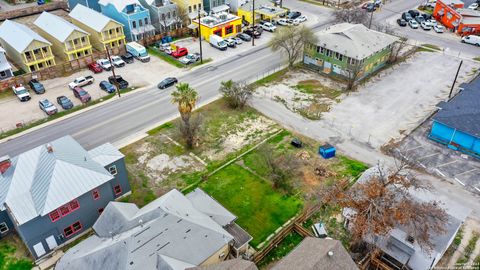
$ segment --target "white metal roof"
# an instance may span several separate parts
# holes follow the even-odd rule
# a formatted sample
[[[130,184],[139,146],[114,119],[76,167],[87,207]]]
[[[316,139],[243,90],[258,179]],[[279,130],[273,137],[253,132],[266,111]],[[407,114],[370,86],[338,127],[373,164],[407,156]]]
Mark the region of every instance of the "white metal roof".
[[[98,32],[101,32],[109,22],[113,21],[117,23],[118,22],[92,9],[86,7],[78,3],[73,10],[69,14],[69,16],[88,26]]]
[[[398,38],[394,36],[369,29],[361,24],[340,23],[335,25],[330,26],[320,32],[316,33],[318,40],[317,45],[321,46],[335,52],[337,52],[357,60],[361,60],[375,53],[380,51],[398,40]]]
[[[4,55],[0,55],[0,71],[8,70],[12,68],[5,55],[6,51],[1,47],[0,48],[0,53]]]
[[[60,17],[50,13],[44,11],[35,21],[34,24],[41,29],[53,37],[63,43],[74,31],[80,32],[86,35],[90,35],[88,33],[77,26]]]
[[[136,4],[140,6],[141,6],[140,2],[137,0],[101,0],[98,2],[100,5],[107,6],[108,4],[112,4],[115,7],[118,12],[122,12],[125,7],[132,4]]]
[[[99,146],[95,148],[88,151],[93,160],[100,164],[100,165],[105,166],[110,164],[124,157],[124,155],[116,148],[111,144],[110,143],[106,143],[104,144]]]
[[[6,204],[19,224],[23,224],[36,217],[46,215],[57,208],[112,179],[113,177],[104,167],[93,160],[87,151],[70,136],[66,136],[49,143],[54,151],[48,152],[46,145],[38,146],[11,159],[12,165],[0,178],[0,210],[4,210]]]
[[[0,27],[0,38],[6,42],[18,52],[21,53],[35,40],[46,44],[47,45],[51,45],[51,43],[32,30],[26,26],[22,24],[9,20],[5,20]]]
[[[223,207],[223,206],[202,190],[197,187],[195,190],[186,195],[186,196],[198,210],[208,215],[219,224],[223,226],[227,225],[236,220],[236,216]]]

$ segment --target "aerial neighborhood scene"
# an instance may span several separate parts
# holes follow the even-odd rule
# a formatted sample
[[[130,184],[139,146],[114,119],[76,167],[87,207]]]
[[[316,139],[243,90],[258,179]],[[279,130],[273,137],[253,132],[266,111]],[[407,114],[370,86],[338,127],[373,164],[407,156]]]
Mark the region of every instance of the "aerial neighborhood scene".
[[[480,270],[480,0],[0,0],[0,270],[412,270],[455,269]]]

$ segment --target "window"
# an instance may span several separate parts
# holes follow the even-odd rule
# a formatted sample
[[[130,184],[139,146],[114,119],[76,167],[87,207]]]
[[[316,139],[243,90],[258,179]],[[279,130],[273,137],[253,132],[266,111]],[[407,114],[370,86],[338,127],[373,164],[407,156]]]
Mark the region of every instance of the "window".
[[[132,21],[132,28],[136,28],[136,21]]]
[[[0,71],[0,77],[5,77],[6,76],[6,72],[4,71]]]
[[[116,185],[115,187],[114,185],[114,191],[115,195],[118,195],[122,193],[122,189],[120,185]]]
[[[148,18],[145,18],[144,21],[145,21],[145,25],[149,24],[148,23]]]
[[[225,28],[225,34],[227,35],[233,33],[233,26],[229,26]]]
[[[99,214],[102,214],[104,210],[104,208],[99,208],[98,211]]]
[[[73,41],[76,46],[78,44],[78,40],[76,39],[73,40]]]
[[[171,16],[170,12],[167,12],[167,18],[170,19],[171,17]]]
[[[44,53],[48,53],[48,49],[45,47],[43,47],[42,50]]]
[[[86,42],[86,38],[84,37],[81,38],[82,43],[85,43]]]
[[[68,227],[64,229],[64,234],[67,238],[78,232],[82,229],[82,226],[79,220]]]
[[[118,172],[117,171],[116,165],[111,165],[113,166],[110,166],[108,170],[109,170],[109,172],[113,175],[117,175]]]
[[[172,11],[172,16],[175,17],[176,15],[176,11],[174,11],[176,10]]]
[[[98,200],[100,198],[100,194],[98,190],[99,189],[96,189],[92,191],[92,196],[94,200]]]
[[[161,20],[165,20],[165,14],[161,14]]]
[[[59,212],[57,208],[56,210],[52,211],[49,215],[52,222],[54,222],[60,219],[61,217]]]
[[[119,33],[120,32],[120,28],[116,28],[116,32]]]
[[[60,212],[62,216],[65,216],[69,214],[70,212],[70,211],[69,207],[65,205],[66,206],[61,206],[59,209]]]
[[[43,68],[43,63],[38,63],[38,67],[41,68]]]
[[[215,30],[213,33],[216,35],[220,36],[221,38],[222,34],[222,29],[217,29],[219,30]]]
[[[199,9],[201,9],[201,5],[203,4],[199,3],[198,5]]]
[[[37,54],[41,51],[39,49],[34,49],[34,54]]]
[[[190,5],[189,7],[189,13],[193,12],[192,11],[192,7]]]
[[[77,200],[74,200],[70,202],[69,205],[71,212],[72,212],[80,208],[80,206]]]
[[[139,27],[142,27],[143,25],[143,21],[141,20],[139,20]]]
[[[5,234],[7,232],[8,232],[9,229],[6,223],[5,222],[1,222],[3,223],[0,223],[0,233]]]

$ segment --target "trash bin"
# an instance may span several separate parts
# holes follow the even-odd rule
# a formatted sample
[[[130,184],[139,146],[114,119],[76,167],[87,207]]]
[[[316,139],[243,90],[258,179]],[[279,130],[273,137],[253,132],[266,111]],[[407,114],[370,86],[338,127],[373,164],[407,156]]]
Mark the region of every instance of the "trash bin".
[[[324,159],[328,159],[334,157],[335,157],[336,151],[335,147],[329,144],[325,144],[325,145],[319,147],[319,153]]]

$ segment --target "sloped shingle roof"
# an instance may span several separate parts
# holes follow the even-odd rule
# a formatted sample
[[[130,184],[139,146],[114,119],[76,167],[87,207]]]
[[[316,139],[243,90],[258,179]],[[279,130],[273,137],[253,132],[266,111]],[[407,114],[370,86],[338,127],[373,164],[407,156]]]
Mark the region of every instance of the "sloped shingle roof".
[[[60,17],[50,13],[44,11],[35,21],[34,24],[41,29],[53,37],[63,43],[74,31],[78,31],[84,34],[88,35],[90,34],[75,25]]]
[[[109,22],[113,21],[116,22],[116,21],[92,9],[86,7],[78,3],[73,10],[69,14],[69,16],[88,26],[98,32],[101,32]]]
[[[2,39],[12,47],[18,52],[21,53],[35,40],[46,44],[51,46],[51,43],[32,30],[26,26],[22,24],[13,21],[7,20],[0,25],[0,38]]]

